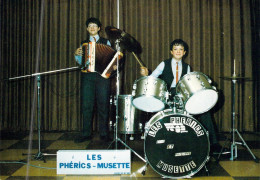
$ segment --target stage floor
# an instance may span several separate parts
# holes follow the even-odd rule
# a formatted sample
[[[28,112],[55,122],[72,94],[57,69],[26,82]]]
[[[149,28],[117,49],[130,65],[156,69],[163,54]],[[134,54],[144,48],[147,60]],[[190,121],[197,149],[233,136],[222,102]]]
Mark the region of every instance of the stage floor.
[[[90,141],[76,144],[73,140],[79,134],[75,132],[66,133],[68,132],[41,132],[41,151],[44,155],[46,152],[45,161],[41,160],[35,160],[32,156],[27,164],[27,153],[34,155],[38,153],[38,133],[34,132],[32,140],[32,149],[28,150],[29,135],[25,133],[19,133],[1,132],[0,143],[0,180],[11,179],[24,179],[27,177],[30,179],[57,179],[61,180],[72,179],[118,179],[122,180],[133,179],[160,179],[163,177],[157,173],[148,165],[147,169],[144,175],[141,173],[145,163],[133,153],[131,153],[132,157],[131,164],[131,174],[125,175],[104,175],[100,176],[90,175],[56,175],[56,152],[59,150],[66,150],[107,149],[110,145],[110,149],[114,149],[114,143],[101,141],[97,135]],[[218,159],[216,155],[211,156],[209,160],[206,164],[209,173],[209,177],[204,167],[191,178],[194,179],[214,179],[229,180],[233,179],[238,180],[260,180],[260,164],[255,162],[247,149],[240,145],[238,145],[238,156],[236,160],[232,161],[230,159],[230,154],[221,155],[219,162],[215,160]],[[260,157],[260,135],[251,133],[242,133],[242,136],[256,157]],[[143,141],[138,134],[133,141],[126,141],[129,146],[140,155],[144,157]],[[223,145],[226,138],[231,134],[228,133],[224,134],[220,134],[220,144]],[[125,149],[125,146],[123,146],[119,143],[117,149]],[[124,135],[123,137],[120,139],[124,140]]]

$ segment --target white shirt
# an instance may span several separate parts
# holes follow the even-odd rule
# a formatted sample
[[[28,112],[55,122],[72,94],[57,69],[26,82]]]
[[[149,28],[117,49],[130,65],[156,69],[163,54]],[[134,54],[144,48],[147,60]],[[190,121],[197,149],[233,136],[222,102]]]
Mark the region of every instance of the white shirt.
[[[173,75],[174,75],[175,79],[173,79],[173,81],[171,85],[172,88],[176,87],[176,66],[177,66],[176,62],[178,62],[178,77],[179,81],[182,73],[182,59],[181,61],[177,61],[173,58],[172,57],[171,63]],[[152,73],[151,76],[156,77],[156,78],[160,76],[162,73],[164,69],[165,65],[164,60],[163,63],[162,61]],[[190,73],[190,67],[188,64],[187,73]]]

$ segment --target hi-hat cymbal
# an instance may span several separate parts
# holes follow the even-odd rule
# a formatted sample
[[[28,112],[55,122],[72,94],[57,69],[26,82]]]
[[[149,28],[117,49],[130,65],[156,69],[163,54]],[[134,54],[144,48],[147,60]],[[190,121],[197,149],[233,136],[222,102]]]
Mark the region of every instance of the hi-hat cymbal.
[[[226,80],[252,80],[252,78],[248,77],[234,76],[235,75],[231,76],[224,76],[218,77],[223,79]]]
[[[118,40],[121,42],[119,43],[121,48],[125,49],[130,52],[135,52],[133,53],[140,54],[142,52],[142,48],[139,42],[129,34],[124,31],[121,30],[111,26],[107,26],[105,29],[106,32],[109,38],[109,39],[114,40]]]

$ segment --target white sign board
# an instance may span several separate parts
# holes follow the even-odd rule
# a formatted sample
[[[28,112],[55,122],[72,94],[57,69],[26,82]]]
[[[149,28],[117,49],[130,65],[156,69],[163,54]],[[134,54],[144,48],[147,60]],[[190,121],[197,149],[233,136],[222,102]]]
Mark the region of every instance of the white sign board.
[[[131,174],[131,150],[59,150],[57,153],[57,174]]]

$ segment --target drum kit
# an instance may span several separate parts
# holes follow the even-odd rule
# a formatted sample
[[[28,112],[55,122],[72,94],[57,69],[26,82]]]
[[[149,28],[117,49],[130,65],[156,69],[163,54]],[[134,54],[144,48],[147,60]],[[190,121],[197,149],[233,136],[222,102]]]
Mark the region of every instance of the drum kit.
[[[174,99],[176,102],[169,101],[169,94],[167,91],[166,83],[161,79],[150,76],[142,77],[134,82],[132,95],[119,96],[119,129],[125,129],[118,132],[120,133],[133,134],[142,132],[141,125],[137,126],[140,122],[140,111],[151,112],[158,112],[144,125],[144,150],[146,160],[153,169],[159,174],[165,177],[176,178],[181,178],[190,177],[199,171],[209,159],[209,137],[208,133],[200,123],[200,122],[191,116],[194,114],[201,114],[211,109],[216,103],[218,98],[218,94],[215,88],[210,85],[209,77],[199,72],[193,72],[184,76],[178,83],[176,88],[178,93]]]
[[[161,79],[150,76],[144,76],[134,82],[131,95],[121,95],[117,94],[117,102],[116,100],[117,111],[115,127],[115,142],[119,141],[133,152],[147,164],[149,164],[156,172],[164,177],[173,178],[187,178],[192,176],[198,172],[205,164],[209,159],[210,146],[208,133],[202,125],[192,115],[201,114],[210,110],[217,103],[218,97],[218,93],[215,87],[211,86],[211,80],[204,74],[200,72],[191,72],[182,77],[179,81],[176,87],[177,95],[173,96],[173,101],[169,100],[171,95],[167,90],[167,84]],[[144,133],[144,149],[145,159],[139,155],[117,136],[117,132],[121,134],[135,134]],[[135,49],[137,42],[128,34],[116,28],[109,27],[105,29],[110,38],[119,39],[126,38],[128,43],[122,43],[129,52],[138,51]],[[141,122],[142,117],[140,117],[142,112],[155,113],[150,120],[143,125]]]

